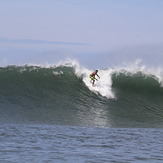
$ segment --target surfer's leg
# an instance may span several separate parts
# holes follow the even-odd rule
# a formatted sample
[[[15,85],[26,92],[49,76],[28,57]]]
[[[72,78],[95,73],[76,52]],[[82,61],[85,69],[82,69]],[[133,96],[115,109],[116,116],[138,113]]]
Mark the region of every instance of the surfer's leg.
[[[95,80],[93,80],[92,86],[94,86],[94,84]]]
[[[91,81],[90,79],[90,81],[92,84],[93,85],[94,85],[94,81],[95,83],[94,78],[95,77],[90,76]]]
[[[91,80],[89,81],[92,83],[93,80],[91,76],[90,77]]]

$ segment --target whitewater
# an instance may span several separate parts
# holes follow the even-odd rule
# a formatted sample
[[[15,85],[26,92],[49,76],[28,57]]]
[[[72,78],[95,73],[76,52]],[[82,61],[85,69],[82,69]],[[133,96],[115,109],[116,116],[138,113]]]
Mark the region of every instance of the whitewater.
[[[126,66],[115,67],[113,68],[108,68],[100,70],[100,79],[97,83],[95,87],[92,87],[92,85],[89,78],[88,77],[94,70],[84,69],[86,68],[81,68],[79,64],[75,62],[75,63],[71,64],[75,67],[75,72],[78,77],[82,76],[84,82],[88,88],[92,91],[108,98],[116,98],[113,91],[112,92],[113,76],[115,75],[117,76],[122,74],[127,77],[127,76],[132,78],[133,77],[134,79],[135,76],[144,78],[145,79],[150,78],[157,81],[161,88],[163,85],[163,73],[161,68],[153,69],[155,68],[146,68],[145,66],[141,66],[140,64],[140,60],[137,60],[134,64],[130,64]]]

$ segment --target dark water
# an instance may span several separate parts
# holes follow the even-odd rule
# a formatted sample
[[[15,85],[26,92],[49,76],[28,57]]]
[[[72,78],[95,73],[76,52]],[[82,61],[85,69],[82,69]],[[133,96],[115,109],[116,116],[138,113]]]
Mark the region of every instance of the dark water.
[[[111,74],[112,85],[110,90],[115,93],[115,98],[107,98],[99,93],[91,92],[84,80],[84,75],[77,75],[74,67],[61,66],[57,67],[49,67],[49,68],[33,66],[11,66],[0,68],[0,147],[0,162],[14,163],[17,162],[81,162],[125,162],[123,163],[132,162],[163,162],[163,94],[163,89],[157,77],[153,75],[145,74],[141,71],[134,73],[129,72],[117,71]]]

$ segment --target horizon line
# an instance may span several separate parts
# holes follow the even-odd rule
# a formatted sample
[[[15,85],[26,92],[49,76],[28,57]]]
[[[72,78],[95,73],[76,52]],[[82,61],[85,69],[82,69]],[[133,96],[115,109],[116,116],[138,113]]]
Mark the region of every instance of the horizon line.
[[[14,43],[29,44],[55,44],[60,45],[58,44],[63,45],[72,45],[87,46],[92,44],[79,42],[74,42],[58,41],[51,41],[43,40],[27,39],[12,39],[1,37],[0,38],[0,43]]]

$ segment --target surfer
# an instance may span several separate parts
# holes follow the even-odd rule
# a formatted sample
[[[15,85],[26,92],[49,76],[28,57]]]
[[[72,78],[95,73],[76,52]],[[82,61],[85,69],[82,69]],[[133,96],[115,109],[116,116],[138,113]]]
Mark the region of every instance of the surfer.
[[[97,72],[98,74],[98,70],[96,70],[96,71],[90,74],[90,78],[92,82],[92,86],[94,86],[95,79],[96,81],[97,79],[95,78],[96,74],[100,80],[99,74],[98,76]]]

